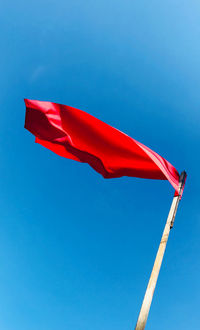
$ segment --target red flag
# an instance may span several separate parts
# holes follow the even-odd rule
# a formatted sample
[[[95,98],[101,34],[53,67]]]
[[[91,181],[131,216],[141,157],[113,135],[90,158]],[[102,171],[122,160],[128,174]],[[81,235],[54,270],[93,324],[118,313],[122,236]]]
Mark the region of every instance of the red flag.
[[[105,178],[114,178],[124,176],[136,177],[152,179],[169,180],[178,194],[179,186],[179,174],[175,168],[165,159],[144,145],[118,130],[85,112],[69,106],[48,102],[44,102],[25,99],[26,111],[25,127],[36,137],[35,141],[59,155],[68,158],[78,161],[87,163]]]

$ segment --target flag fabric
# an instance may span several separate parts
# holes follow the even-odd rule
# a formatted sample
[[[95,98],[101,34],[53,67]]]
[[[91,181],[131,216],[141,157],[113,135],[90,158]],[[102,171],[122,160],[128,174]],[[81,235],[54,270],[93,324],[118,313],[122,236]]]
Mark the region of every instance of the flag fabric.
[[[50,102],[45,102],[25,99],[26,110],[25,127],[28,130],[36,137],[35,141],[59,155],[68,158],[81,162],[87,163],[105,178],[115,178],[124,176],[163,180],[168,180],[174,188],[177,194],[179,190],[179,172],[168,161],[141,143],[91,115],[81,110],[68,106]]]

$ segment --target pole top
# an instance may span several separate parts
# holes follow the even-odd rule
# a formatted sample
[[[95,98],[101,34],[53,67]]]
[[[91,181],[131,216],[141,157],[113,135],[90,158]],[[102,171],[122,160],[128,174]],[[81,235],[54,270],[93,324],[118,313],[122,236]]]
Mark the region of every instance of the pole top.
[[[179,193],[180,197],[182,195],[182,191],[183,191],[187,175],[186,171],[184,170],[185,171],[181,172],[179,180]]]

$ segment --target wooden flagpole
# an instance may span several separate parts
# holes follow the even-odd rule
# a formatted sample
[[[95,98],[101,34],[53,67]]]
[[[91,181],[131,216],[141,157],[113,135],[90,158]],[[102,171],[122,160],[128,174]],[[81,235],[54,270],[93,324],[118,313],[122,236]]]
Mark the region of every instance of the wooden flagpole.
[[[163,258],[165,252],[166,246],[168,239],[170,230],[173,226],[178,206],[184,185],[186,177],[186,173],[187,172],[183,171],[180,176],[179,191],[179,195],[174,197],[171,206],[165,227],[163,233],[160,243],[152,271],[146,291],[142,305],[135,329],[136,330],[141,330],[145,329],[146,324],[150,308],[159,273]]]

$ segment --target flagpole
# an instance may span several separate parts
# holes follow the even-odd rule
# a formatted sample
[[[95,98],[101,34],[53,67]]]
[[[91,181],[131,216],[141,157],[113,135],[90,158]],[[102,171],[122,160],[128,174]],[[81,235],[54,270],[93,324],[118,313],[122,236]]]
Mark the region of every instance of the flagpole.
[[[136,330],[144,330],[145,328],[152,300],[158,277],[162,262],[166,247],[170,231],[170,230],[173,226],[177,210],[182,193],[183,190],[186,177],[186,173],[187,172],[183,171],[180,176],[179,187],[179,194],[178,196],[174,196],[168,216],[166,223],[160,243],[152,271],[146,291],[141,308],[135,329]]]

